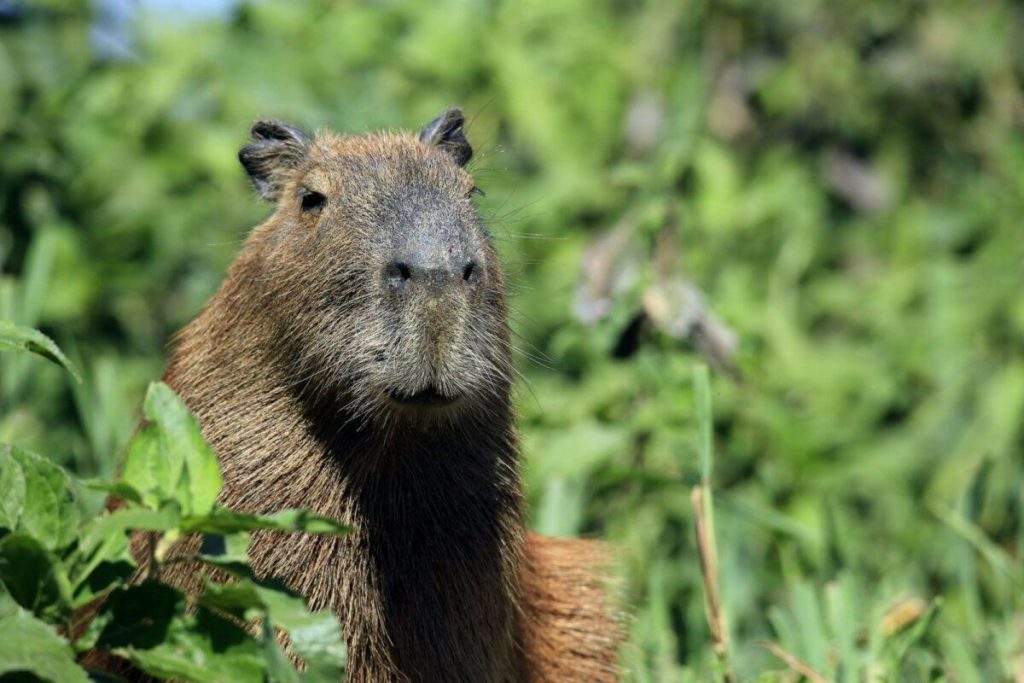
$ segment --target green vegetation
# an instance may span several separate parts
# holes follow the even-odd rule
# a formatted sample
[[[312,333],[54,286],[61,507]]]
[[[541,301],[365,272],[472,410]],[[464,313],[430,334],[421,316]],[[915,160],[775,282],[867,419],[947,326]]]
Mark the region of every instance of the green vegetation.
[[[75,653],[99,652],[117,655],[154,676],[201,682],[239,681],[326,682],[339,680],[344,673],[345,651],[338,621],[331,611],[308,612],[302,599],[275,585],[258,581],[248,565],[249,532],[261,529],[336,534],[346,533],[345,526],[302,510],[284,510],[272,515],[237,514],[214,503],[222,484],[216,457],[203,439],[197,421],[168,386],[159,382],[151,384],[144,402],[145,424],[128,446],[122,479],[114,483],[75,480],[47,458],[7,445],[0,454],[0,484],[5,496],[0,508],[0,625],[5,636],[0,647],[0,673],[28,672],[42,680],[71,683],[88,681],[87,672],[75,664]],[[163,569],[184,561],[200,561],[233,577],[230,585],[205,581],[193,611],[183,593],[161,582]],[[119,509],[90,517],[83,516],[79,499],[83,486],[115,495],[124,503]],[[65,363],[53,342],[37,332],[15,328],[0,333],[0,344],[28,337],[37,340],[40,354]],[[138,568],[129,551],[128,530],[151,531],[146,562]],[[305,663],[302,674],[294,669],[277,642],[275,628],[288,634],[293,653]],[[188,534],[203,534],[198,553],[171,551],[171,544]],[[75,616],[92,605],[94,616],[83,624]],[[128,585],[136,571],[142,580]],[[244,630],[249,623],[257,637]]]
[[[88,7],[80,2],[49,2],[0,30],[0,320],[43,331],[60,343],[84,380],[68,383],[58,366],[20,353],[0,353],[0,441],[52,457],[79,477],[112,478],[136,426],[147,385],[160,375],[167,342],[215,290],[244,233],[270,211],[254,198],[234,158],[252,119],[269,115],[306,125],[352,131],[420,125],[452,102],[467,110],[482,204],[509,271],[522,382],[518,396],[532,525],[545,532],[603,537],[615,544],[632,635],[623,660],[635,681],[707,680],[711,675],[768,680],[1003,681],[1024,675],[1024,209],[1024,20],[1016,3],[825,0],[461,1],[358,3],[270,1],[246,5],[224,23],[142,22],[135,59],[100,60],[90,52]],[[709,513],[725,638],[711,639],[691,496],[696,485]],[[32,335],[0,343],[63,358]],[[695,366],[711,365],[710,391],[695,392]],[[82,491],[80,508],[95,511],[103,495]],[[0,605],[0,621],[29,618]]]

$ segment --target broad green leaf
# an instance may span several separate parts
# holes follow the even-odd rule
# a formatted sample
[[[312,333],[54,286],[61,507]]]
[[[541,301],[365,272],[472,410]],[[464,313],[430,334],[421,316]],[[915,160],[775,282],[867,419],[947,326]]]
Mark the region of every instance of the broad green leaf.
[[[305,661],[313,680],[338,680],[345,665],[345,647],[337,617],[328,610],[310,612],[303,599],[281,588],[244,579],[228,584],[215,584],[208,582],[200,600],[201,604],[230,613],[248,621],[265,615],[275,628],[279,628],[288,634],[293,651]]]
[[[265,665],[261,644],[236,625],[204,608],[189,612],[185,596],[171,587],[155,582],[149,582],[112,593],[90,626],[90,632],[83,642],[126,658],[148,673],[159,677],[174,678],[205,683],[232,681],[257,683],[264,681]]]
[[[189,680],[198,683],[220,683],[224,681],[261,683],[265,678],[266,666],[261,645],[247,633],[229,621],[201,608],[195,615],[179,616],[169,624],[163,641],[151,648],[131,646],[114,649],[115,653],[128,659],[147,673],[164,678]]]
[[[840,681],[861,681],[859,659],[856,646],[857,622],[855,615],[855,589],[848,577],[842,575],[839,579],[826,585],[825,591],[827,614],[838,663]]]
[[[584,488],[578,479],[557,476],[549,478],[545,483],[533,524],[534,530],[545,535],[558,536],[571,536],[577,534],[584,515],[585,495]]]
[[[71,611],[71,592],[69,582],[61,562],[35,538],[21,533],[12,533],[0,540],[0,581],[6,588],[11,598],[22,607],[47,620],[54,621]]]
[[[45,681],[56,683],[88,683],[88,676],[75,662],[73,652],[69,644],[48,625],[34,618],[30,613],[18,606],[12,598],[0,586],[0,640],[0,676],[16,672],[28,672]]]
[[[278,529],[285,530],[292,530],[312,534],[345,535],[351,531],[350,527],[331,518],[319,515],[304,509],[286,509],[263,517],[275,523]]]
[[[82,531],[78,546],[70,559],[70,577],[73,607],[77,608],[87,604],[98,597],[125,584],[134,572],[136,565],[129,551],[128,532],[134,530],[165,532],[176,529],[181,518],[173,504],[158,511],[134,506],[130,506],[102,515],[86,525]]]
[[[307,664],[307,673],[322,681],[338,680],[346,664],[346,653],[343,638],[337,616],[329,610],[309,611],[303,600],[280,591],[260,587],[259,591],[274,625],[286,631],[291,641],[292,648]]]
[[[224,535],[218,534],[205,534],[200,552],[206,557],[216,558],[223,561],[240,562],[248,562],[248,549],[251,538],[250,534],[242,532]]]
[[[156,508],[166,501],[175,499],[185,514],[204,515],[211,511],[222,484],[216,456],[203,438],[198,423],[183,403],[165,383],[155,382],[150,385],[144,404],[144,414],[148,422],[136,435],[129,447],[125,461],[123,483],[138,492],[139,497],[149,507]]]
[[[151,424],[141,428],[129,444],[125,459],[122,477],[125,486],[137,492],[143,503],[153,509],[159,508],[161,502],[172,498],[178,481],[181,476],[181,463],[176,464],[164,456],[161,450],[158,428]]]
[[[15,458],[0,456],[0,527],[12,530],[16,528],[24,505],[26,493],[26,486],[24,474],[21,465]]]
[[[150,385],[144,404],[144,412],[147,418],[158,427],[162,455],[172,463],[180,463],[184,470],[184,480],[173,482],[185,514],[202,515],[211,511],[222,486],[222,481],[216,456],[203,437],[198,423],[180,398],[164,383],[156,382]]]
[[[49,550],[61,549],[74,541],[80,518],[80,511],[76,503],[72,481],[63,469],[44,458],[13,446],[0,447],[0,460],[12,459],[20,468],[25,486],[24,502],[15,529],[34,537]],[[11,479],[17,487],[17,476]]]
[[[77,381],[81,381],[78,371],[51,339],[37,330],[17,325],[8,321],[0,321],[0,351],[12,350],[33,353],[43,357],[61,366]]]

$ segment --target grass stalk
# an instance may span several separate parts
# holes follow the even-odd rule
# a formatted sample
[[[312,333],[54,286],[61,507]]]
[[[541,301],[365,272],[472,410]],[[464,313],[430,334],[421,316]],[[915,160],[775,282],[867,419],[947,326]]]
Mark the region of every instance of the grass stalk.
[[[717,551],[715,545],[713,521],[710,511],[710,492],[706,492],[704,486],[695,486],[691,493],[691,502],[693,507],[696,537],[704,590],[706,614],[709,625],[713,650],[717,659],[721,676],[724,681],[731,682],[733,678],[729,661],[729,638],[728,625],[719,590]]]
[[[817,671],[809,664],[798,657],[787,651],[776,643],[769,641],[760,641],[760,645],[784,663],[792,671],[807,679],[811,683],[830,683],[829,679],[825,677]]]
[[[708,368],[702,364],[694,368],[694,387],[698,427],[701,468],[701,484],[692,489],[691,494],[696,538],[705,598],[705,610],[720,678],[727,683],[734,681],[729,658],[729,628],[719,589],[719,572],[715,533],[711,484],[713,468],[713,440],[711,395]]]

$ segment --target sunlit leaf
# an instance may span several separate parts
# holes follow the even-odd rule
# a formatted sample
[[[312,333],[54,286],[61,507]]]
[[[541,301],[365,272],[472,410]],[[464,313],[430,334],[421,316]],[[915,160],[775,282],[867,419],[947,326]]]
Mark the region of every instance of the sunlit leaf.
[[[169,458],[165,458],[160,446],[160,438],[157,428],[153,425],[147,425],[141,428],[129,444],[123,468],[122,478],[126,486],[137,492],[141,500],[150,508],[157,508],[163,500],[172,498],[181,475],[181,463],[174,464]]]
[[[185,514],[204,515],[211,510],[222,485],[222,481],[216,456],[203,437],[198,423],[180,398],[163,382],[151,384],[144,403],[144,412],[147,419],[158,428],[162,456],[179,465],[171,467],[170,473],[172,477],[180,466],[184,471],[184,481],[173,481],[174,486],[180,488],[179,501]]]
[[[144,413],[148,422],[136,435],[129,447],[125,462],[123,480],[128,486],[137,491],[142,500],[151,508],[157,507],[165,500],[176,500],[186,514],[203,515],[211,511],[222,484],[216,456],[204,439],[198,424],[185,405],[165,383],[157,382],[151,384],[144,403]]]

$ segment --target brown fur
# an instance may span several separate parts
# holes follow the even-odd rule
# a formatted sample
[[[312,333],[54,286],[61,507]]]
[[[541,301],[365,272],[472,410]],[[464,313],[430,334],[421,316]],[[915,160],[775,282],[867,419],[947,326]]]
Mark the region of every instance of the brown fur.
[[[306,507],[353,525],[355,532],[342,538],[261,532],[254,535],[250,553],[259,575],[280,577],[316,608],[330,608],[339,616],[349,649],[349,681],[614,681],[620,630],[607,609],[603,582],[595,570],[603,563],[601,548],[594,542],[550,539],[524,531],[517,442],[509,400],[512,374],[501,267],[468,197],[473,181],[443,148],[400,133],[349,137],[321,134],[314,140],[299,140],[275,167],[274,147],[260,148],[257,163],[272,166],[264,193],[279,201],[276,213],[251,234],[218,293],[178,338],[165,378],[194,412],[220,460],[224,481],[221,503],[241,511],[270,512],[286,507]],[[443,247],[440,258],[459,251],[480,264],[478,278],[443,291],[444,300],[378,294],[378,273],[393,251],[406,248],[414,232],[416,249]],[[386,389],[412,394],[427,383],[461,399],[455,406],[422,408],[388,403]],[[192,592],[198,587],[199,567],[178,563],[165,569],[161,578]],[[299,185],[324,193],[330,203],[312,217],[297,209]],[[178,553],[194,552],[194,538],[179,545]]]

